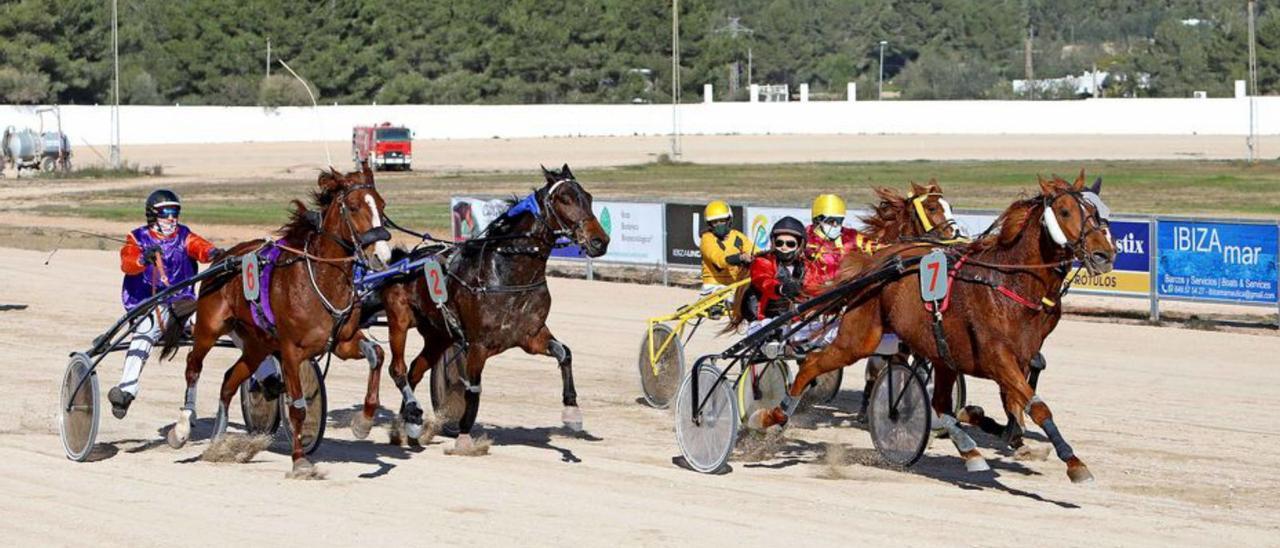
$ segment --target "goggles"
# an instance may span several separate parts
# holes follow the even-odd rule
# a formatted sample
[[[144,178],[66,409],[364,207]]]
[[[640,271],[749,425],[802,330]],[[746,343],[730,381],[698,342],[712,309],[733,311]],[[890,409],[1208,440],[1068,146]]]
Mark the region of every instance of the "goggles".
[[[842,226],[844,222],[844,217],[825,217],[821,220],[821,224],[833,226]]]
[[[177,218],[180,213],[180,208],[176,206],[167,206],[156,209],[157,218]]]
[[[789,238],[781,238],[773,240],[773,246],[775,249],[784,250],[794,249],[799,247],[799,243],[797,240]]]

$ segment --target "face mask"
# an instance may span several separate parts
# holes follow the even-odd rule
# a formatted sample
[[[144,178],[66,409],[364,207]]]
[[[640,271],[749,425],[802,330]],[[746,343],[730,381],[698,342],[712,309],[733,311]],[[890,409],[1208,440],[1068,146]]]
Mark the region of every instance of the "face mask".
[[[842,227],[839,225],[833,225],[825,223],[821,225],[821,231],[824,236],[830,240],[834,240],[840,237],[842,232]]]
[[[723,238],[727,236],[731,228],[729,223],[719,223],[711,225],[711,231],[715,236],[719,238]]]
[[[176,230],[179,221],[175,218],[160,218],[156,220],[156,227],[158,232],[166,236],[172,235]]]

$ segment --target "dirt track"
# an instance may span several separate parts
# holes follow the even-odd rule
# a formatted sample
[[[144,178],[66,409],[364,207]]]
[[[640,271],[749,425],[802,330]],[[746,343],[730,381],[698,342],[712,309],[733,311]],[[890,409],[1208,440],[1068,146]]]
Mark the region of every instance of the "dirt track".
[[[798,422],[774,458],[760,463],[733,462],[729,475],[704,476],[678,468],[670,415],[638,405],[634,358],[645,319],[692,298],[687,290],[554,279],[551,327],[572,349],[589,438],[568,437],[559,428],[559,377],[551,360],[510,353],[492,360],[479,419],[495,443],[489,456],[472,458],[443,455],[444,441],[416,450],[390,447],[380,426],[368,441],[356,442],[344,426],[363,391],[363,365],[336,362],[329,380],[329,436],[316,457],[329,479],[319,482],[286,481],[287,455],[265,452],[246,465],[199,462],[214,409],[213,392],[229,353],[214,352],[201,387],[199,441],[177,452],[164,445],[158,432],[174,421],[181,398],[180,366],[174,361],[148,365],[141,395],[126,421],[102,418],[100,461],[77,465],[64,459],[54,425],[57,385],[68,352],[83,348],[119,314],[116,256],[110,252],[65,249],[46,267],[44,253],[0,248],[0,427],[0,536],[9,544],[219,544],[268,538],[311,545],[351,545],[358,542],[434,544],[689,544],[775,545],[796,532],[804,544],[1049,545],[1262,545],[1276,542],[1280,483],[1275,402],[1280,393],[1280,369],[1274,368],[1280,337],[1064,321],[1046,345],[1050,365],[1041,388],[1065,433],[1099,479],[1093,486],[1071,485],[1057,460],[1018,462],[985,448],[998,475],[967,475],[948,442],[935,443],[921,463],[907,472],[877,468],[867,433],[846,421],[861,394],[851,381],[835,406]],[[997,403],[990,383],[971,382],[972,399],[992,410]],[[121,356],[104,361],[102,392],[118,379]],[[727,341],[698,338],[689,354],[716,349]],[[827,447],[843,448],[847,462],[832,462]],[[394,407],[399,397],[384,383],[384,405]]]

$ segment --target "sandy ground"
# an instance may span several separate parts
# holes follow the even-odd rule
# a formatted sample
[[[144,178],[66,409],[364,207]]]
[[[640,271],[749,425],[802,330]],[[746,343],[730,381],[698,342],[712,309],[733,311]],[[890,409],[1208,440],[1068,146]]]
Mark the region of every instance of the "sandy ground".
[[[0,537],[9,545],[125,545],[263,543],[264,537],[316,545],[351,545],[359,542],[432,544],[767,545],[798,540],[805,544],[1022,545],[1262,545],[1276,542],[1280,473],[1274,448],[1280,437],[1274,418],[1280,371],[1274,367],[1280,337],[1064,321],[1046,345],[1050,366],[1041,385],[1062,429],[1099,479],[1093,485],[1072,485],[1057,460],[1017,462],[984,444],[996,475],[968,475],[947,442],[935,443],[921,463],[906,472],[877,467],[868,435],[847,421],[860,396],[858,382],[849,382],[835,406],[798,420],[773,458],[759,463],[734,462],[728,475],[702,476],[672,464],[677,452],[670,414],[639,405],[635,358],[645,319],[693,298],[691,290],[554,279],[551,327],[575,351],[576,375],[589,437],[568,436],[559,427],[559,376],[552,361],[510,352],[491,361],[479,421],[496,443],[487,457],[446,457],[447,439],[415,450],[388,446],[382,426],[366,441],[355,441],[345,424],[364,390],[364,365],[335,362],[328,381],[330,408],[328,438],[316,457],[329,479],[317,482],[286,481],[287,455],[265,452],[246,465],[199,462],[214,409],[214,382],[232,356],[218,350],[205,370],[196,443],[175,452],[162,443],[159,431],[174,421],[181,398],[181,367],[175,362],[152,363],[144,376],[143,391],[126,420],[103,417],[98,461],[76,465],[63,457],[54,421],[58,382],[69,351],[82,349],[120,313],[114,253],[68,249],[47,267],[41,252],[0,249],[0,463]],[[992,384],[975,380],[971,399],[991,409],[997,404]],[[729,340],[696,337],[689,355],[720,349]],[[104,361],[102,391],[118,379],[121,356]],[[384,381],[383,404],[394,408],[399,398]],[[826,454],[836,446],[847,458],[838,462]]]
[[[733,135],[729,136],[682,136],[682,161],[718,164],[800,162],[942,160],[1044,160],[1199,159],[1242,159],[1245,153],[1245,139],[1236,136],[964,135]],[[414,169],[424,171],[526,170],[539,164],[597,167],[651,162],[671,150],[670,137],[639,137],[442,140],[419,140],[414,143]],[[144,167],[161,165],[167,175],[219,178],[264,177],[311,177],[316,169],[326,165],[325,145],[335,167],[344,168],[351,163],[350,142],[310,143],[262,143],[179,145],[142,145],[121,147],[123,157]],[[104,164],[105,148],[74,147],[73,152],[79,164]]]

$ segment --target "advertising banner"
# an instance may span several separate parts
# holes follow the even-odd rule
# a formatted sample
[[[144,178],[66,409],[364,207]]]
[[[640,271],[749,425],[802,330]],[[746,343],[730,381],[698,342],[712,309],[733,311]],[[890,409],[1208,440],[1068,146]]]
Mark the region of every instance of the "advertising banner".
[[[811,223],[810,208],[787,207],[749,206],[746,209],[746,218],[747,230],[743,232],[753,240],[758,249],[768,249],[770,243],[768,238],[770,230],[775,222],[786,216],[790,216],[799,220],[807,226]],[[861,230],[863,228],[860,218],[870,212],[863,210],[848,210],[844,225],[850,227]]]
[[[506,201],[499,199],[488,199],[461,197],[453,197],[451,201],[451,216],[454,241],[461,241],[475,237],[496,218],[508,209],[510,204]]]
[[[1252,303],[1277,303],[1277,226],[1271,225],[1202,221],[1161,221],[1158,225],[1158,260],[1157,283],[1159,295],[1164,296]]]
[[[1083,268],[1077,267],[1073,272],[1073,289],[1112,293],[1139,295],[1147,295],[1151,292],[1149,271],[1150,263],[1150,223],[1146,221],[1129,221],[1115,220],[1110,223],[1110,228],[1117,254],[1114,269],[1110,272],[1090,277]]]
[[[636,203],[595,201],[593,205],[593,211],[611,240],[606,255],[593,260],[604,262],[617,262],[651,264],[660,264],[663,259],[662,223],[663,205]],[[566,246],[552,251],[553,257],[574,259],[586,257],[577,245]]]
[[[699,247],[701,233],[707,230],[706,224],[701,217],[705,204],[698,205],[690,204],[669,204],[665,205],[666,221],[666,260],[669,264],[686,265],[701,265],[701,253]],[[734,228],[744,232],[744,211],[743,206],[731,206]]]

